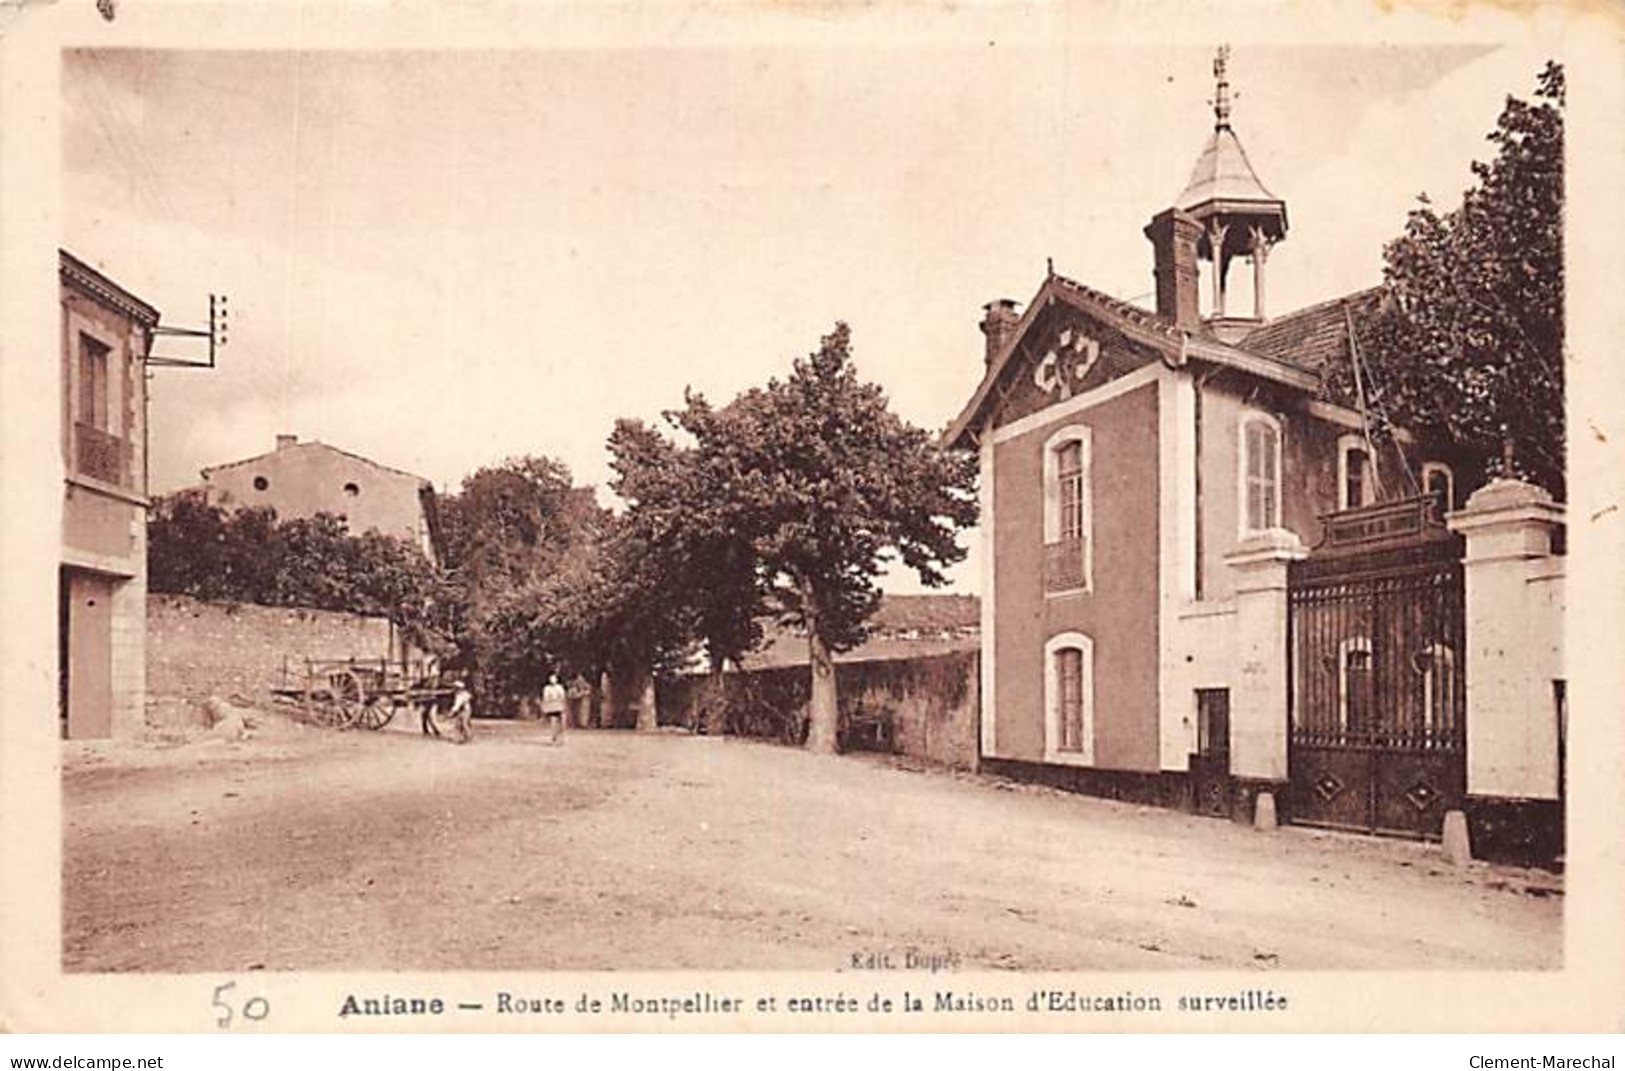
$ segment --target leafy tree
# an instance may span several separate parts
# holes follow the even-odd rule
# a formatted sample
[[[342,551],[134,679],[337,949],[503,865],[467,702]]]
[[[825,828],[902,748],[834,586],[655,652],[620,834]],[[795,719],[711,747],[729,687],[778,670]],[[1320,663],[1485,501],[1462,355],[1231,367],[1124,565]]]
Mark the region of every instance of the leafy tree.
[[[204,599],[223,598],[224,562],[226,535],[225,515],[218,509],[209,505],[201,492],[187,491],[154,499],[148,518],[148,583],[152,591],[182,594]]]
[[[152,590],[202,598],[340,611],[389,617],[419,649],[443,652],[448,631],[433,613],[436,598],[444,598],[445,579],[413,543],[375,532],[351,536],[343,519],[329,514],[279,521],[270,509],[250,509],[228,512],[208,504],[201,494],[189,491],[156,499],[148,521],[149,586]]]
[[[692,393],[673,421],[694,440],[699,473],[687,487],[689,506],[710,532],[732,532],[747,540],[753,569],[779,617],[807,633],[812,675],[808,748],[829,753],[836,749],[838,724],[833,653],[853,647],[866,637],[866,622],[880,602],[877,580],[884,563],[895,555],[930,587],[947,583],[943,570],[965,557],[956,531],[975,522],[975,459],[941,449],[930,435],[895,416],[879,386],[860,382],[850,356],[850,328],[839,322],[817,351],[795,362],[790,377],[745,392],[720,411]],[[726,562],[737,578],[746,575],[741,563]]]
[[[736,525],[736,511],[727,498],[726,473],[715,454],[676,444],[640,421],[619,420],[608,442],[616,475],[610,486],[627,503],[619,559],[623,571],[634,576],[633,589],[644,593],[636,603],[645,617],[667,626],[649,638],[667,663],[685,653],[688,639],[703,641],[711,671],[712,726],[719,728],[721,675],[726,660],[737,660],[761,641],[766,601],[750,533]],[[681,414],[668,413],[668,422],[681,427]]]
[[[471,668],[482,703],[503,706],[536,693],[550,672],[557,671],[559,658],[549,646],[543,617],[546,591],[593,554],[608,520],[589,488],[574,487],[567,466],[546,457],[521,457],[479,470],[465,478],[458,492],[441,500],[442,541],[452,603],[445,615],[456,624],[456,662]]]
[[[1509,97],[1495,130],[1487,136],[1497,149],[1494,160],[1471,164],[1476,181],[1455,210],[1440,215],[1425,196],[1410,214],[1403,234],[1385,246],[1386,310],[1361,348],[1373,371],[1372,400],[1391,419],[1477,456],[1490,472],[1526,476],[1561,497],[1565,494],[1564,431],[1563,115],[1565,88],[1563,67],[1550,62],[1540,74],[1533,103]]]

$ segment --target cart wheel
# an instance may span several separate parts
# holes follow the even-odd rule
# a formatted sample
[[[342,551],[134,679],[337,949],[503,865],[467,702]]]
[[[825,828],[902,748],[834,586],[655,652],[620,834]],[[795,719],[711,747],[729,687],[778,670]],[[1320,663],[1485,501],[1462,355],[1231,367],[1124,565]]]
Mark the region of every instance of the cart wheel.
[[[328,688],[330,699],[328,704],[329,720],[325,723],[336,728],[350,728],[360,719],[367,703],[365,688],[359,676],[351,670],[334,670],[328,676]]]
[[[375,697],[361,709],[358,725],[370,730],[380,730],[390,722],[396,714],[397,706],[382,697]]]
[[[344,721],[343,707],[330,687],[324,683],[306,688],[303,698],[303,712],[306,720],[323,728],[334,728],[341,727]]]

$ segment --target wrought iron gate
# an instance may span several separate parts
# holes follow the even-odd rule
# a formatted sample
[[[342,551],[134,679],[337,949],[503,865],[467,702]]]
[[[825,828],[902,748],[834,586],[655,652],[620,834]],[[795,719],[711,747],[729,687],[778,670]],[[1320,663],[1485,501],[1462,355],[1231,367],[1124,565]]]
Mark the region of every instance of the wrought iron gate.
[[[1412,503],[1416,527],[1411,533],[1382,531],[1382,538],[1338,544],[1334,525],[1328,550],[1292,565],[1289,575],[1289,634],[1291,679],[1289,770],[1294,821],[1340,828],[1433,838],[1441,835],[1444,812],[1460,807],[1465,791],[1465,704],[1463,583],[1459,544],[1439,528],[1427,532],[1431,519],[1426,503]]]

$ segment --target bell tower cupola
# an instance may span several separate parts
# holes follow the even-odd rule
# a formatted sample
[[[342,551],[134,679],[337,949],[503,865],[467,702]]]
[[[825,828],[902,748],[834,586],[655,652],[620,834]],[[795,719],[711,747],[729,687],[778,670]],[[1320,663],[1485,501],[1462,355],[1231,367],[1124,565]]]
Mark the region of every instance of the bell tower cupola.
[[[1162,248],[1168,241],[1178,242],[1180,230],[1195,236],[1195,261],[1211,264],[1211,308],[1199,320],[1215,335],[1227,341],[1240,337],[1265,319],[1265,278],[1269,251],[1287,235],[1286,203],[1272,194],[1260,181],[1231,125],[1232,99],[1228,76],[1229,46],[1219,48],[1212,67],[1216,84],[1213,102],[1215,126],[1193,169],[1184,189],[1170,209],[1160,214],[1145,230],[1158,253],[1158,314],[1185,327],[1199,301],[1194,292],[1195,278],[1188,279],[1192,294],[1180,293],[1186,280],[1163,268],[1190,256],[1184,248]],[[1230,263],[1240,256],[1250,260],[1253,271],[1252,314],[1227,308],[1226,295]],[[1164,288],[1171,292],[1167,308],[1162,298]]]

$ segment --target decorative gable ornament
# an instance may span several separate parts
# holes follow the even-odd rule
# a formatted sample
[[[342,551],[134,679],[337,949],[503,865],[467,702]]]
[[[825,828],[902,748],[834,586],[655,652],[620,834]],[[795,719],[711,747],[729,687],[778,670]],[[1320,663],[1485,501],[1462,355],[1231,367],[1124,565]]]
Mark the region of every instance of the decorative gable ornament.
[[[1100,353],[1099,341],[1067,327],[1060,332],[1055,345],[1046,352],[1034,369],[1033,378],[1035,385],[1046,394],[1057,395],[1063,400],[1071,397],[1076,385],[1085,379],[1098,361]]]

